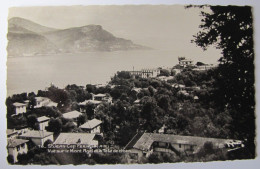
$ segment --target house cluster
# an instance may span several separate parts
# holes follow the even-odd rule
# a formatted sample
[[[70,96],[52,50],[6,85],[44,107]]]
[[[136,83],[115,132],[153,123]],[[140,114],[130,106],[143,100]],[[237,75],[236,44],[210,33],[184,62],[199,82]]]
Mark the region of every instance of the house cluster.
[[[178,57],[179,65],[184,68],[188,66],[194,65],[193,64],[193,60],[189,59],[187,59],[184,57]]]
[[[96,107],[102,103],[105,103],[112,104],[112,100],[113,101],[111,96],[108,94],[104,94],[98,93],[100,94],[95,94],[91,93],[92,97],[91,99],[87,100],[86,100],[83,102],[81,102],[78,104],[80,108],[80,112],[84,112],[86,111],[86,107],[88,104],[92,104],[96,106]]]
[[[44,147],[44,143],[49,140],[52,144],[67,145],[71,145],[73,144],[82,145],[85,147],[93,148],[98,146],[98,137],[103,136],[102,131],[102,126],[101,128],[102,121],[95,119],[89,120],[83,124],[78,127],[84,132],[80,133],[60,133],[58,137],[54,140],[53,132],[49,132],[45,130],[49,123],[50,118],[43,116],[36,119],[39,126],[39,130],[23,129],[23,131],[14,129],[7,129],[7,143],[8,155],[12,155],[14,163],[18,162],[17,158],[19,154],[26,154],[32,146],[29,144],[33,144],[33,146]],[[63,115],[64,118],[71,119],[77,124],[77,119],[82,113],[76,111],[72,111],[64,114]]]
[[[113,98],[108,94],[102,94],[104,93],[95,94],[91,93],[91,99],[78,103],[80,109],[79,111],[75,110],[62,114],[63,118],[71,120],[74,124],[76,126],[81,129],[81,133],[62,132],[55,139],[52,132],[45,131],[49,124],[50,118],[45,116],[38,117],[36,123],[38,130],[31,130],[25,126],[18,129],[7,129],[8,154],[13,156],[14,163],[18,162],[17,158],[19,154],[26,154],[32,145],[42,147],[48,140],[55,145],[80,145],[91,148],[99,147],[99,138],[103,136],[102,121],[94,117],[83,124],[79,124],[79,119],[81,115],[86,112],[87,106],[90,104],[97,108],[101,103],[113,104]],[[244,147],[242,141],[237,140],[209,138],[190,136],[182,136],[170,134],[164,134],[165,126],[164,126],[156,133],[152,133],[138,132],[125,147],[125,150],[130,150],[130,153],[136,155],[138,158],[143,157],[149,157],[154,152],[160,152],[173,153],[178,155],[183,154],[187,155],[196,153],[201,149],[206,142],[211,142],[215,148],[226,148],[230,149]],[[139,76],[143,78],[156,78],[162,81],[167,81],[173,79],[173,76],[165,77],[167,76],[159,76],[161,68],[156,69],[143,69],[140,71],[129,71],[132,76]],[[58,104],[45,97],[35,97],[36,103],[34,108],[49,107],[57,107]],[[179,89],[179,93],[187,96],[191,95],[194,90],[200,90],[200,87],[186,87],[185,85],[174,83],[171,88]],[[12,105],[15,107],[15,115],[26,113],[31,101],[27,100],[22,103],[17,102]],[[185,67],[192,65],[193,61],[180,57],[179,62],[180,66]],[[136,95],[143,90],[148,90],[148,88],[139,88],[133,87],[131,90],[136,92]],[[140,105],[141,101],[138,99],[133,102],[134,105]],[[194,100],[199,100],[198,96],[194,96]],[[179,73],[181,69],[176,69],[176,73]],[[158,90],[152,88],[155,92]],[[100,88],[105,86],[99,85]],[[112,89],[115,86],[111,86]]]
[[[213,68],[217,66],[212,64],[195,65],[193,64],[193,60],[189,59],[187,59],[184,57],[178,57],[179,65],[181,68],[184,68],[188,66],[192,66],[195,67],[191,70],[201,71],[208,70]]]
[[[85,122],[85,123],[79,126],[83,133],[60,133],[55,140],[52,132],[45,131],[49,124],[50,118],[46,116],[42,116],[37,118],[35,125],[38,130],[33,130],[25,126],[19,128],[11,129],[7,129],[7,140],[8,144],[7,145],[8,155],[12,155],[14,163],[19,162],[17,158],[19,154],[25,154],[34,146],[43,147],[45,142],[48,140],[54,144],[81,144],[85,146],[94,147],[98,146],[98,137],[103,136],[102,131],[102,121],[94,118]],[[49,98],[41,97],[35,97],[36,103],[34,108],[49,107],[56,107],[58,103],[52,102]],[[71,120],[77,127],[79,118],[83,113],[75,110],[62,114],[63,118]],[[15,107],[15,115],[19,115],[25,113],[29,105],[29,101],[25,101],[24,103],[19,103],[17,102],[12,105]],[[103,102],[112,103],[112,98],[105,94],[98,94],[96,95],[92,94],[92,98],[90,101],[101,103]]]
[[[130,74],[134,77],[138,76],[143,78],[156,77],[160,74],[160,69],[142,69],[138,71],[132,70],[134,71],[129,71]]]
[[[210,64],[204,64],[206,65],[197,66],[194,68],[192,69],[198,71],[208,70],[216,67],[216,65]]]
[[[200,90],[201,88],[197,86],[192,87],[188,87],[182,84],[174,83],[172,85],[173,88],[178,89],[179,89],[179,92],[178,93],[182,94],[186,96],[187,96],[191,95],[194,91],[195,90]],[[200,98],[198,96],[193,96],[195,97],[192,99],[197,100]]]
[[[45,97],[35,97],[36,101],[36,106],[35,104],[34,108],[47,107],[57,107],[58,104],[50,100],[49,98]]]
[[[35,103],[34,108],[49,107],[57,107],[58,104],[50,100],[49,98],[45,97],[35,97],[36,105]],[[17,115],[22,114],[27,112],[27,107],[28,109],[30,105],[29,104],[30,101],[29,100],[25,100],[24,103],[21,103],[17,102],[13,103],[13,105],[15,108],[15,114],[13,115]]]
[[[29,130],[29,128],[26,132],[22,133],[19,133],[17,130],[13,129],[7,129],[7,145],[8,155],[12,155],[14,164],[15,163],[19,161],[18,160],[17,158],[19,154],[27,154],[28,151],[30,146],[29,147],[30,142],[36,146],[43,146],[46,141],[48,140],[53,141],[53,134],[52,132],[48,132],[44,130]]]
[[[169,134],[149,133],[141,132],[140,132],[135,135],[125,147],[125,150],[129,150],[132,154],[136,155],[138,158],[143,157],[148,157],[154,152],[162,152],[175,154],[179,155],[181,154],[185,155],[189,155],[193,154],[197,152],[203,147],[206,142],[212,143],[213,147],[213,148],[224,149],[228,149],[229,151],[243,147],[244,147],[242,141],[238,140],[224,139],[210,138],[191,136],[184,136]]]

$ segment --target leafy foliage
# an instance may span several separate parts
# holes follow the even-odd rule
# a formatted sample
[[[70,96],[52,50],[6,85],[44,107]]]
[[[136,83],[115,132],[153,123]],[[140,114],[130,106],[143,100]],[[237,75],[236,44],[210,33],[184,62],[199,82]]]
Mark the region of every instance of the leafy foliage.
[[[216,47],[222,50],[222,56],[219,60],[220,64],[217,70],[216,82],[213,84],[216,90],[213,92],[215,93],[214,98],[219,107],[224,111],[227,109],[232,117],[233,122],[230,128],[234,133],[233,138],[248,139],[249,156],[254,159],[255,153],[255,147],[254,143],[255,135],[255,94],[254,81],[255,83],[254,75],[254,58],[253,35],[253,20],[251,7],[247,6],[242,7],[234,6],[210,6],[210,12],[203,12],[201,13],[203,17],[200,27],[202,30],[195,37],[194,42],[205,50],[210,45],[216,45]]]

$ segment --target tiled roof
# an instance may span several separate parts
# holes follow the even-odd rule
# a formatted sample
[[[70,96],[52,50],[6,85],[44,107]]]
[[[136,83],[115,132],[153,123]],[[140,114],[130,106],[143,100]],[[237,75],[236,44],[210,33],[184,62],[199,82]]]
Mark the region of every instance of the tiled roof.
[[[12,104],[16,107],[22,106],[26,106],[26,104],[17,102],[16,102]]]
[[[97,119],[93,119],[89,121],[88,121],[82,125],[81,124],[80,128],[91,129],[92,129],[97,126],[101,124],[103,122]]]
[[[63,117],[69,119],[73,119],[78,117],[83,114],[75,110],[74,111],[68,112],[63,114]]]
[[[133,139],[128,143],[127,149],[135,148],[141,150],[149,150],[149,149],[153,143],[154,142],[163,142],[175,144],[179,144],[194,145],[200,146],[204,145],[204,143],[208,141],[213,143],[213,145],[217,147],[224,146],[225,143],[232,140],[228,139],[224,139],[212,138],[201,137],[191,136],[184,136],[168,134],[148,133],[144,133],[137,141]],[[134,141],[136,142],[134,143],[130,143]]]
[[[30,138],[44,138],[48,136],[53,135],[53,134],[54,133],[45,131],[39,130],[31,130],[27,132],[19,136],[19,137],[23,138],[21,137]]]
[[[51,118],[44,116],[40,116],[42,117],[38,117],[37,120],[39,122],[41,122],[49,120]]]
[[[13,148],[24,143],[28,142],[28,140],[20,139],[10,139],[9,138],[7,147],[9,148]]]
[[[125,149],[129,149],[133,148],[133,147],[140,138],[142,137],[143,133],[144,132],[138,132],[130,141],[126,146]]]
[[[53,144],[84,144],[91,145],[91,143],[95,136],[95,134],[85,133],[60,133],[60,134],[56,140]]]

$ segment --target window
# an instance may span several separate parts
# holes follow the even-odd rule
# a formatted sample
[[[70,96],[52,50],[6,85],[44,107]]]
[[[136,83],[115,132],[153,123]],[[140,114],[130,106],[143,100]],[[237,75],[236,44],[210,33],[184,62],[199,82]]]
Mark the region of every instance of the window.
[[[181,144],[179,144],[179,148],[181,148]]]
[[[190,149],[191,150],[193,150],[193,146],[191,144]]]

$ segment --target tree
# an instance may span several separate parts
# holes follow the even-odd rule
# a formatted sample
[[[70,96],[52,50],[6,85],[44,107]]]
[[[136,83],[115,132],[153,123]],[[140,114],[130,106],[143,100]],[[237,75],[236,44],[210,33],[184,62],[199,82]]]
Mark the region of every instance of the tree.
[[[206,65],[202,62],[197,62],[196,64],[197,66],[201,66]]]
[[[38,129],[38,126],[36,126],[37,120],[37,116],[34,114],[30,115],[29,115],[27,119],[27,123],[28,127],[30,127],[34,129]]]
[[[58,119],[51,118],[49,122],[48,128],[47,126],[46,128],[47,130],[55,133],[56,134],[60,132],[62,128],[62,123],[61,119],[57,118]]]
[[[48,148],[48,145],[54,143],[49,139],[44,142],[44,147],[47,148]]]
[[[89,84],[86,85],[86,90],[90,93],[95,93],[96,89],[97,88],[93,85]]]
[[[119,71],[121,72],[117,72],[117,76],[120,78],[125,79],[130,79],[131,77],[131,76],[130,72],[124,71]]]
[[[205,50],[210,45],[216,45],[216,47],[222,50],[222,56],[219,60],[220,65],[218,66],[215,85],[216,89],[214,97],[216,102],[219,106],[219,108],[232,110],[232,114],[233,122],[230,129],[236,133],[233,137],[240,139],[248,139],[248,158],[255,158],[255,146],[254,142],[255,136],[255,90],[254,85],[255,81],[254,76],[254,59],[253,36],[253,28],[251,7],[247,6],[242,7],[234,6],[210,6],[210,12],[201,11],[203,18],[200,27],[203,31],[200,31],[195,37],[194,42]]]
[[[83,114],[79,116],[78,119],[78,126],[82,125],[83,124],[87,121],[87,115],[85,114]]]
[[[7,156],[7,160],[9,164],[13,164],[14,163],[14,159],[13,155],[8,154],[10,155]]]
[[[166,111],[169,109],[170,103],[170,99],[168,95],[160,94],[158,97],[158,106],[160,107]]]
[[[169,70],[165,69],[161,69],[160,71],[160,75],[158,76],[167,76],[167,77],[171,75],[169,74],[171,74]]]
[[[64,89],[60,89],[54,86],[52,86],[48,88],[48,90],[49,98],[53,101],[57,103],[58,103],[58,107],[68,106],[70,101],[69,97],[69,93],[65,90]]]
[[[21,154],[19,153],[17,157],[18,162],[21,164],[27,164],[28,160],[29,160],[27,155],[25,154]]]
[[[29,96],[29,107],[30,109],[34,109],[34,105],[35,107],[37,103],[36,102],[35,96],[34,95],[30,95],[32,96]]]
[[[72,132],[74,128],[75,129],[76,128],[75,124],[73,123],[75,122],[69,121],[62,126],[62,131],[65,132]]]
[[[175,76],[176,74],[176,70],[172,69],[171,68],[171,73],[170,71],[171,76]]]
[[[148,157],[149,163],[156,163],[154,164],[163,163],[164,162],[162,157],[160,153],[153,153]]]
[[[86,107],[86,114],[88,118],[89,119],[93,119],[94,118],[95,110],[94,112],[95,108],[95,105],[93,104],[87,104]]]
[[[9,117],[14,114],[15,114],[15,108],[13,104],[12,100],[9,96],[6,100],[7,113],[7,117]]]

